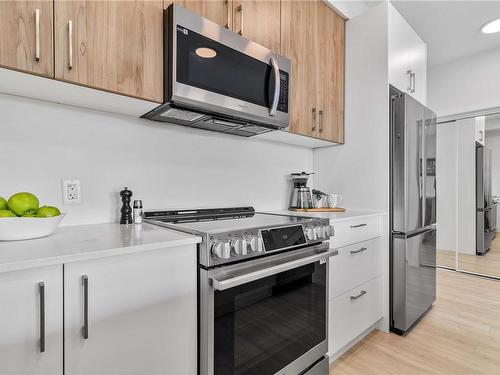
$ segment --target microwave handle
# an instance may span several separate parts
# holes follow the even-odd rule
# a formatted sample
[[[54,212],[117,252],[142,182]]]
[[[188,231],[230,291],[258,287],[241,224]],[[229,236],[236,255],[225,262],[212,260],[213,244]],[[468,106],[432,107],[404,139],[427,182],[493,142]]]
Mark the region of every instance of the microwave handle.
[[[280,86],[280,79],[279,66],[277,60],[273,57],[270,59],[274,74],[275,84],[273,98],[272,104],[270,110],[270,116],[275,116],[276,114],[278,104],[279,100]]]
[[[210,283],[213,289],[218,290],[226,290],[247,283],[283,272],[312,263],[330,258],[330,257],[338,255],[338,250],[327,248],[321,251],[306,251],[301,257],[291,260],[284,260],[281,262],[272,262],[275,264],[269,264],[263,263],[262,266],[248,272],[242,267],[241,271],[236,270],[228,273],[223,273],[219,275],[214,275],[210,277]]]

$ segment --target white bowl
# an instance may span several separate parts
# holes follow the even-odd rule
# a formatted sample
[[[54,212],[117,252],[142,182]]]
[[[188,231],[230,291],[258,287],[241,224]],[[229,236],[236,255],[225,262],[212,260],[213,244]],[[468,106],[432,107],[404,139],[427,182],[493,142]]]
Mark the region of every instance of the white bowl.
[[[60,216],[46,218],[26,217],[0,218],[0,241],[6,241],[25,240],[49,236],[54,233],[65,215],[65,214],[58,215]]]

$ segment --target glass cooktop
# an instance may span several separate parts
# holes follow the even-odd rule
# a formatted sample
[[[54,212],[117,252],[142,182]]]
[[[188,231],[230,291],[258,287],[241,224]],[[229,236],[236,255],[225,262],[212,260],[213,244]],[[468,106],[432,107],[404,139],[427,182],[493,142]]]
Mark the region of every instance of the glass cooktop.
[[[257,213],[252,210],[250,211],[235,211],[228,214],[227,211],[220,215],[210,215],[208,211],[182,211],[184,212],[175,211],[175,215],[170,211],[145,212],[145,218],[155,222],[168,224],[169,227],[177,227],[180,229],[199,232],[208,234],[260,228],[264,228],[285,226],[309,223],[316,218],[310,217],[292,216],[261,213]]]

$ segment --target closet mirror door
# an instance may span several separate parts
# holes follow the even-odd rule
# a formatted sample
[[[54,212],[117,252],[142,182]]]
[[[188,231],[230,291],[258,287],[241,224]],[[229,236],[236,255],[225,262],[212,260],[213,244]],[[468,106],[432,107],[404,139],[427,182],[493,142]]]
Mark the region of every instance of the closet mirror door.
[[[458,204],[460,208],[458,219],[459,223],[458,270],[471,273],[500,278],[500,241],[497,237],[497,211],[498,195],[500,191],[500,114],[496,114],[461,120],[457,122],[460,126],[459,163],[459,189]]]
[[[436,246],[437,250],[436,261],[438,267],[446,268],[455,270],[457,265],[457,251],[458,233],[457,229],[458,219],[458,161],[457,157],[458,151],[458,124],[454,122],[438,123],[436,127],[436,203],[437,201],[436,218],[437,227]]]

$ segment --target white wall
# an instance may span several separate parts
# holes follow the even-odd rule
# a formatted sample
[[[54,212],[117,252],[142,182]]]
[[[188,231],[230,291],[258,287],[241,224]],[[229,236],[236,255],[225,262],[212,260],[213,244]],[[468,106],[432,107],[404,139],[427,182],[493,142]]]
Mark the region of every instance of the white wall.
[[[343,205],[351,209],[377,210],[388,212],[389,202],[389,122],[388,73],[387,4],[383,3],[346,22],[345,123],[345,145],[314,150],[315,186],[319,189],[329,193],[341,193],[344,198]]]
[[[499,93],[500,81],[500,71],[499,67],[500,55],[500,48],[459,59],[429,68],[428,73],[428,106],[440,116],[445,116],[465,112],[500,106],[500,97]]]
[[[145,120],[4,95],[0,95],[0,177],[0,196],[6,197],[18,191],[30,191],[38,195],[42,203],[60,206],[68,214],[63,223],[67,225],[116,221],[120,204],[118,192],[126,185],[134,192],[133,198],[143,200],[146,209],[163,208],[186,208],[216,206],[251,205],[261,210],[283,209],[288,206],[288,173],[296,171],[313,171],[313,151],[304,148],[155,123]],[[61,178],[81,178],[83,204],[62,206]]]

